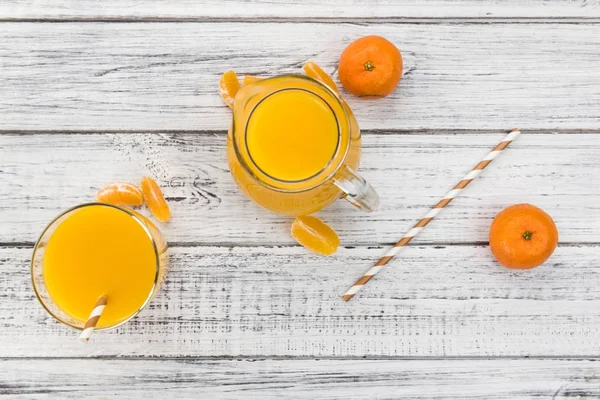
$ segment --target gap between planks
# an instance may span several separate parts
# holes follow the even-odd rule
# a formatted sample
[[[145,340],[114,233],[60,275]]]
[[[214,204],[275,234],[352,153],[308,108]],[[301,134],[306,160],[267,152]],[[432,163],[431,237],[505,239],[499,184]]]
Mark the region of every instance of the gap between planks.
[[[308,360],[321,361],[357,361],[361,360],[376,361],[445,361],[454,360],[458,361],[513,360],[537,360],[541,361],[548,360],[576,361],[577,360],[600,361],[600,355],[591,355],[587,356],[575,355],[554,355],[522,356],[451,356],[386,356],[376,355],[354,356],[276,356],[272,355],[236,356],[152,356],[145,355],[133,356],[93,356],[52,356],[48,357],[30,356],[0,357],[0,361],[29,360],[91,360],[146,361],[150,360],[159,361],[243,361],[251,362],[270,361],[304,361]]]
[[[299,245],[286,243],[272,243],[268,245],[262,244],[251,244],[243,245],[233,242],[189,242],[176,241],[167,243],[170,248],[216,247],[219,248],[254,248],[258,247],[263,248],[288,248],[299,247]],[[416,242],[409,247],[431,248],[488,246],[490,244],[486,241],[479,241],[477,242],[437,242],[420,244]],[[360,247],[364,247],[370,249],[382,249],[393,246],[394,243],[375,244],[373,243],[358,243],[345,246],[340,246],[340,248],[353,249]],[[35,242],[0,242],[0,248],[29,248],[33,249]],[[593,247],[600,246],[600,242],[559,242],[558,247]]]
[[[112,130],[108,129],[94,130],[0,130],[0,135],[20,135],[27,136],[53,134],[60,135],[78,135],[119,134],[179,134],[186,135],[191,134],[203,136],[225,135],[228,130],[146,130]],[[505,134],[513,128],[508,128],[504,129],[362,129],[360,134],[367,135],[386,135],[425,136],[432,135],[497,134]],[[600,134],[600,128],[574,129],[530,129],[522,130],[522,134],[543,134],[547,135],[576,134],[596,135]]]
[[[369,17],[355,18],[303,17],[180,17],[101,17],[97,18],[89,17],[43,18],[14,18],[6,17],[0,19],[0,23],[246,23],[279,23],[283,24],[304,23],[345,24],[413,24],[446,25],[460,25],[501,24],[505,25],[524,24],[541,24],[545,23],[560,24],[600,24],[600,18],[596,17],[466,17],[436,17],[430,18],[408,17]]]

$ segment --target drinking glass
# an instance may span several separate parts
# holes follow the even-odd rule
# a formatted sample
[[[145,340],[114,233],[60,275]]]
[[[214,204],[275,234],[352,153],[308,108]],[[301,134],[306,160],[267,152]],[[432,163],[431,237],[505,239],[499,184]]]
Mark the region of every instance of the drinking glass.
[[[58,321],[73,328],[82,330],[87,319],[76,318],[58,305],[49,292],[48,285],[44,275],[44,259],[49,241],[61,225],[76,213],[95,211],[99,211],[98,207],[108,207],[112,210],[116,210],[119,218],[126,216],[121,221],[129,219],[136,224],[131,224],[132,229],[138,230],[135,226],[139,227],[138,236],[147,239],[149,245],[144,245],[144,249],[151,249],[152,254],[146,253],[144,259],[152,260],[150,276],[154,275],[154,280],[147,294],[142,289],[143,302],[136,311],[128,315],[123,315],[122,320],[117,323],[111,324],[102,323],[102,316],[100,319],[96,330],[101,330],[114,328],[123,324],[130,320],[146,307],[153,297],[157,294],[165,279],[168,270],[167,253],[167,244],[158,228],[148,219],[135,211],[118,206],[101,203],[87,203],[72,208],[64,212],[57,217],[44,229],[35,246],[31,264],[31,275],[33,287],[38,300],[47,312]],[[118,239],[120,226],[110,226],[109,234]],[[82,237],[83,242],[76,240],[80,244],[94,240],[93,234],[88,238]],[[109,298],[107,307],[119,307],[117,299],[111,305],[111,299]],[[108,277],[109,282],[118,280],[119,276]],[[131,249],[130,256],[134,257],[140,253],[135,253],[136,249]],[[90,313],[94,306],[93,302],[89,307]],[[135,280],[131,280],[128,284],[135,284]],[[68,260],[69,254],[64,254],[66,260]],[[85,227],[92,229],[91,223]],[[90,281],[94,272],[90,271]],[[71,279],[68,275],[63,279]],[[78,251],[74,247],[72,251]],[[82,264],[80,268],[86,268]],[[94,243],[87,243],[88,246]]]

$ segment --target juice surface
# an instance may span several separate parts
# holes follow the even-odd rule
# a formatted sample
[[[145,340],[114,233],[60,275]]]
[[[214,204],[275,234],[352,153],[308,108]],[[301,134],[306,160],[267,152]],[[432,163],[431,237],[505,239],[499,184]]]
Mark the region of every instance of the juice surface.
[[[43,260],[43,275],[49,294],[58,307],[73,318],[82,321],[86,321],[99,296],[107,295],[108,303],[98,323],[98,327],[112,326],[125,320],[136,312],[150,295],[156,275],[156,258],[152,241],[139,223],[127,213],[111,207],[98,205],[77,210],[60,223],[48,241]]]
[[[246,138],[249,153],[253,161],[265,174],[282,181],[299,181],[307,179],[319,173],[332,160],[337,148],[340,133],[335,115],[327,103],[317,95],[300,89],[288,89],[276,92],[264,99],[254,110],[247,125]]]

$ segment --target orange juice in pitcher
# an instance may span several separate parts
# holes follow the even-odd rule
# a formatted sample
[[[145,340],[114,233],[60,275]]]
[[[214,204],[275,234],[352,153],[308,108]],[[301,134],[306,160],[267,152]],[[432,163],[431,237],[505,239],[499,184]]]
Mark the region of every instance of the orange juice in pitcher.
[[[300,75],[283,75],[258,81],[242,88],[235,97],[233,112],[233,123],[227,139],[228,162],[235,181],[248,197],[269,210],[290,215],[306,215],[324,208],[339,198],[344,197],[357,207],[370,212],[378,206],[379,198],[371,186],[355,172],[358,167],[361,151],[361,136],[355,117],[345,102],[330,88],[311,78]]]
[[[285,181],[301,181],[316,175],[326,166],[333,157],[337,149],[338,143],[338,131],[337,120],[326,102],[320,98],[302,90],[281,90],[264,99],[251,115],[247,125],[246,139],[249,153],[257,167],[267,175]]]

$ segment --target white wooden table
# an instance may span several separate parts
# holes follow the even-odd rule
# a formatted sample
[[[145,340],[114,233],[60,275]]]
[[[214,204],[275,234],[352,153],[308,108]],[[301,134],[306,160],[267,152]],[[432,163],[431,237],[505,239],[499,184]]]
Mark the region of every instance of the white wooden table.
[[[0,397],[26,398],[269,398],[598,399],[600,395],[600,7],[599,1],[473,0],[349,0],[227,0],[104,0],[3,0],[0,11]],[[228,173],[224,145],[230,113],[215,93],[220,73],[229,68],[256,76],[299,71],[305,60],[315,60],[336,78],[337,57],[349,42],[365,34],[381,34],[398,44],[406,66],[400,88],[387,98],[371,102],[347,96],[365,133],[362,171],[383,196],[381,210],[369,216],[340,203],[319,214],[339,232],[344,247],[331,259],[311,255],[294,243],[287,232],[291,220],[262,211],[239,193]],[[75,332],[51,319],[34,298],[28,263],[36,236],[59,211],[92,199],[97,188],[117,180],[135,181],[147,173],[159,179],[172,206],[174,217],[163,229],[169,241],[172,269],[160,294],[140,316],[122,328],[97,334],[86,347],[77,343]],[[486,243],[491,218],[506,205],[528,201],[550,212],[560,229],[560,245],[548,264],[531,272],[511,272],[496,265]],[[525,134],[349,304],[341,301],[340,294],[510,129],[518,125]]]

